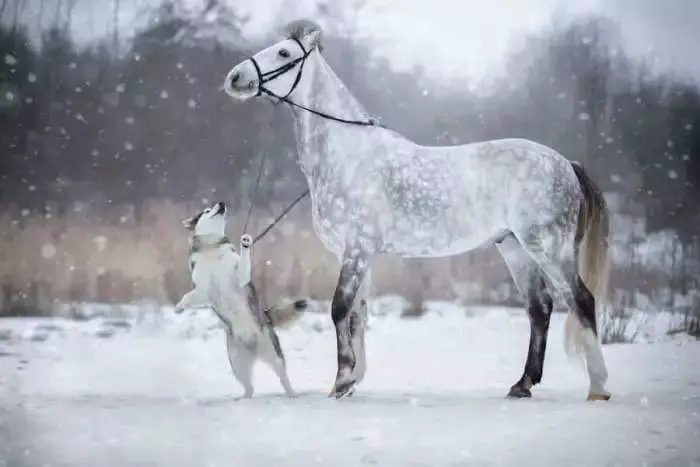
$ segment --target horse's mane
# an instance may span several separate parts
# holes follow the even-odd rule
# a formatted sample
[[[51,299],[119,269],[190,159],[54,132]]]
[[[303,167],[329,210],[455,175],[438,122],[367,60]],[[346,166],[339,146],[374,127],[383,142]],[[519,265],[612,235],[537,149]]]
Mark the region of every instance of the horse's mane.
[[[316,23],[308,19],[297,19],[287,24],[285,28],[285,37],[292,39],[300,40],[309,33],[317,31],[321,34],[322,30],[321,27]],[[322,46],[320,38],[317,47],[322,52]]]

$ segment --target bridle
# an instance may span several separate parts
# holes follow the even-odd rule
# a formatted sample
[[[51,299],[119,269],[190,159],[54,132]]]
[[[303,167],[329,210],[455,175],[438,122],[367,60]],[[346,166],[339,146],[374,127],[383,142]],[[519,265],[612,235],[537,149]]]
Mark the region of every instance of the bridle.
[[[318,110],[312,109],[292,101],[289,97],[298,85],[301,79],[305,62],[314,49],[307,50],[296,37],[290,38],[302,49],[303,55],[271,71],[263,72],[253,56],[248,58],[255,68],[258,80],[258,90],[256,98],[264,94],[295,107],[329,120],[354,125],[387,128],[374,119],[362,120],[350,120],[334,116]],[[295,79],[288,92],[283,96],[277,95],[263,85],[276,79],[293,69],[299,64]],[[271,230],[293,207],[310,193],[308,189],[300,195],[258,235],[251,242],[255,244]],[[256,182],[251,197],[251,202],[243,230],[246,232],[254,204],[255,193],[259,184],[265,161],[266,152],[263,152]]]
[[[355,125],[387,128],[376,120],[371,118],[367,120],[350,120],[328,114],[324,112],[306,107],[291,100],[289,97],[298,85],[301,79],[305,62],[309,55],[313,52],[314,48],[307,51],[301,41],[295,37],[290,37],[301,49],[303,53],[302,56],[292,60],[277,68],[263,73],[254,56],[248,57],[256,70],[258,81],[258,90],[256,97],[265,94],[289,105],[298,108],[327,119],[343,123]],[[288,92],[283,96],[277,95],[263,85],[278,78],[296,67],[300,63],[294,81]]]

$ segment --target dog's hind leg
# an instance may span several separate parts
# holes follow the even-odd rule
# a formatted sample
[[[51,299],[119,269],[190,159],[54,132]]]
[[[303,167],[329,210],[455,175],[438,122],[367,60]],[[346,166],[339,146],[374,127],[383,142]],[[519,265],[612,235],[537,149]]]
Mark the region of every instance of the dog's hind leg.
[[[297,397],[297,392],[293,389],[287,373],[285,358],[277,335],[272,326],[267,326],[261,338],[259,350],[259,357],[267,364],[271,367],[279,379],[287,396],[292,397]]]
[[[239,343],[236,343],[230,330],[225,331],[228,357],[232,372],[238,381],[244,388],[244,397],[248,398],[252,397],[254,390],[252,383],[252,371],[255,360],[254,356]]]

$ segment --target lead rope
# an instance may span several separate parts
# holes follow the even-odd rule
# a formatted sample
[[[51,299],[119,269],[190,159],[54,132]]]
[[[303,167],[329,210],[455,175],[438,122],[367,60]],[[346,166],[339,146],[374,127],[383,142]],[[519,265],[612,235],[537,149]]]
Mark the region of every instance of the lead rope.
[[[275,227],[290,210],[304,198],[309,195],[309,190],[307,189],[300,195],[286,208],[261,232],[253,239],[251,247],[264,237],[270,230]],[[244,225],[243,234],[247,233],[248,225],[254,205],[258,187],[260,182],[264,167],[266,153],[263,153],[256,181],[252,191],[250,204],[246,220]]]
[[[261,161],[255,185],[254,186],[250,198],[250,204],[246,220],[244,226],[243,233],[246,234],[247,232],[248,225],[254,205],[258,187],[260,182],[264,167],[266,154],[267,153],[263,152],[261,157]]]

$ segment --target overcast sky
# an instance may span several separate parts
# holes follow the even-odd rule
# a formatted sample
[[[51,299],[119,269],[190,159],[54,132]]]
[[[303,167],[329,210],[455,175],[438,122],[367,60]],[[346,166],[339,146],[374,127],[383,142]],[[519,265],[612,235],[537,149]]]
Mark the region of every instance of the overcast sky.
[[[620,22],[626,47],[636,55],[654,53],[660,67],[700,79],[700,0],[434,0],[424,1],[402,0],[368,0],[358,19],[361,34],[376,40],[378,53],[387,56],[395,67],[406,68],[420,62],[433,77],[447,77],[453,80],[461,77],[478,79],[498,69],[505,51],[525,32],[538,30],[550,23],[553,14],[573,16],[588,11],[602,12]],[[268,36],[276,21],[287,16],[292,19],[311,14],[319,0],[223,0],[230,2],[237,10],[250,14],[251,20],[246,31],[252,39]],[[103,36],[111,29],[113,0],[75,0],[72,28],[80,39]],[[159,0],[120,0],[122,7],[120,22],[125,29],[135,25],[134,14]],[[34,3],[43,1],[45,5],[58,5],[58,0],[23,0]],[[52,17],[51,6],[44,8],[45,21]],[[37,10],[27,8],[26,12],[30,15]],[[197,3],[203,0],[186,0]]]

